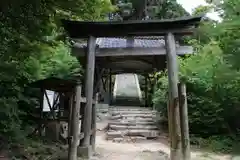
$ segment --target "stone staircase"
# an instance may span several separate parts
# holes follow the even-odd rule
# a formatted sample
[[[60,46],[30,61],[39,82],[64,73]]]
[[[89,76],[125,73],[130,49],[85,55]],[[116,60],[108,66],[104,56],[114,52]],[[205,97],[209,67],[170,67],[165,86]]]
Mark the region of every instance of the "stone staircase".
[[[156,124],[157,119],[156,116],[156,112],[148,108],[138,107],[112,107],[109,111],[110,115],[110,119],[108,124],[107,137],[108,140],[112,140],[114,142],[137,142],[145,140],[150,139],[156,138],[158,136],[159,132],[158,128]]]
[[[136,74],[119,74],[115,76],[115,80],[113,92],[112,105],[123,106],[129,105],[134,106],[132,105],[137,106],[141,105],[142,101],[142,94],[140,88],[138,77]]]

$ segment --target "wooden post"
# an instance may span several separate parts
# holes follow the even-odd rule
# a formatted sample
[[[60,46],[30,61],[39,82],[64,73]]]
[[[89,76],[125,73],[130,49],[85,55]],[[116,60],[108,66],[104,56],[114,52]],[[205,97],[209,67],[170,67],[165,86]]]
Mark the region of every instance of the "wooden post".
[[[109,104],[111,104],[112,96],[112,74],[110,69],[109,74]]]
[[[81,87],[79,84],[76,88],[75,101],[75,103],[73,107],[72,108],[72,122],[72,135],[71,142],[69,148],[68,156],[68,160],[77,160],[77,150],[78,146],[79,132],[79,121],[80,113],[81,97]]]
[[[38,133],[39,131],[39,136],[42,136],[42,133],[44,128],[42,127],[43,119],[43,111],[44,97],[44,90],[42,87],[41,89],[40,92],[41,90],[40,104],[40,117],[39,128]]]
[[[68,137],[69,139],[72,135],[72,130],[71,132],[72,126],[71,127],[72,124],[72,108],[74,104],[73,99],[74,99],[73,96],[74,98],[74,93],[71,93],[70,96],[69,102],[68,117]],[[70,144],[70,138],[69,140],[69,146]]]
[[[154,86],[152,82],[152,80],[150,76],[148,76],[148,89],[150,86],[150,92],[149,90],[150,94],[148,96],[148,107],[152,107],[152,99],[153,95],[152,97],[153,92],[153,88]]]
[[[183,83],[179,83],[178,86],[179,99],[180,117],[181,134],[182,148],[182,152],[183,160],[190,160],[191,156],[190,155],[190,146],[189,133],[188,116],[187,100],[186,89],[186,85]]]
[[[58,110],[58,120],[60,123],[62,116],[63,118],[64,109],[65,95],[64,93],[58,93],[60,94],[59,97],[59,102],[60,102]]]
[[[92,114],[93,96],[94,79],[95,65],[95,54],[96,42],[96,38],[91,36],[90,36],[88,40],[88,44],[87,57],[86,78],[85,83],[86,104],[84,114],[84,134],[83,145],[84,147],[88,147],[90,144],[91,128],[92,118]]]
[[[93,152],[95,152],[96,137],[96,130],[97,132],[96,123],[96,117],[97,115],[96,110],[96,106],[98,102],[98,92],[95,97],[95,104],[93,104],[92,115],[92,133],[90,141],[91,145],[93,149]]]
[[[177,62],[176,47],[174,35],[172,33],[168,33],[165,37],[165,41],[167,54],[167,67],[168,71],[169,89],[169,108],[168,106],[169,112],[169,118],[168,116],[169,124],[169,130],[171,145],[170,159],[173,160],[179,160],[179,157],[181,157],[181,148],[180,129],[179,120],[180,122],[179,114],[178,95],[178,69]]]
[[[145,85],[144,89],[145,95],[145,107],[148,107],[148,82],[147,75],[145,75]]]

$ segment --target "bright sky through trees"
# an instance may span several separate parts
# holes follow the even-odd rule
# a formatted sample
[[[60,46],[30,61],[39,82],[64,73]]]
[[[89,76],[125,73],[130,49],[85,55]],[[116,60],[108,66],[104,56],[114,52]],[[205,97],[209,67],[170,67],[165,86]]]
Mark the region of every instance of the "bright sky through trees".
[[[206,0],[177,0],[177,2],[181,4],[187,11],[191,13],[193,9],[199,6],[200,5],[204,5],[208,4],[204,1]],[[217,13],[212,12],[212,13],[207,14],[207,16],[214,20],[220,20],[220,18],[217,14]]]

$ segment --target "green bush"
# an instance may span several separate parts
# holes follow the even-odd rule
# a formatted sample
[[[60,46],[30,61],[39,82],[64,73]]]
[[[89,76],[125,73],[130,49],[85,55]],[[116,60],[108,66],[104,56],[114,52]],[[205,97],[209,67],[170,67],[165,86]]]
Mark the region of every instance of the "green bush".
[[[238,88],[240,87],[239,72],[232,69],[229,65],[223,58],[223,54],[217,42],[214,41],[201,48],[198,54],[188,57],[183,60],[179,60],[180,64],[180,80],[185,82],[187,87],[187,93],[189,117],[190,131],[192,134],[203,137],[207,137],[212,135],[233,133],[236,132],[236,128],[240,127],[237,123],[237,117],[240,113],[239,105],[240,99],[240,92]],[[159,109],[167,117],[167,95],[168,83],[166,73],[162,73],[163,76],[158,80],[158,86],[153,99],[155,107]]]

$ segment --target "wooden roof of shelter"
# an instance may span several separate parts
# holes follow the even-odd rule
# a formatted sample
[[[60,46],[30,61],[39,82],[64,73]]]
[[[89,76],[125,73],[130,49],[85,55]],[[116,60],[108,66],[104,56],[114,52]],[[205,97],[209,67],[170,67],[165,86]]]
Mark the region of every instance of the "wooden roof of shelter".
[[[54,77],[49,77],[51,78],[48,78],[36,81],[30,84],[30,86],[37,88],[59,92],[71,92],[75,87],[78,83],[77,81],[73,80],[67,80]]]
[[[196,17],[190,17],[177,19],[142,21],[126,21],[116,22],[112,21],[100,22],[73,21],[65,20],[62,21],[64,26],[70,37],[75,39],[86,38],[91,35],[97,37],[96,46],[96,65],[101,68],[107,69],[111,69],[114,74],[123,73],[150,73],[156,69],[159,70],[166,68],[166,56],[165,41],[163,37],[170,32],[180,36],[192,34],[194,30],[198,25],[202,17],[201,15]],[[87,43],[75,43],[72,48],[72,54],[77,57],[84,68],[86,64],[86,57],[85,59]],[[177,44],[176,53],[181,56],[192,53],[192,47],[188,46],[182,46]],[[133,42],[129,47],[129,37],[131,37]],[[153,36],[157,36],[154,39]]]

